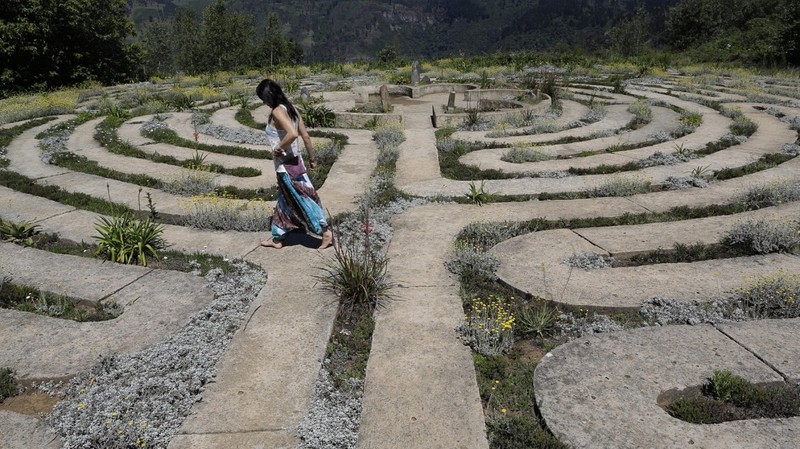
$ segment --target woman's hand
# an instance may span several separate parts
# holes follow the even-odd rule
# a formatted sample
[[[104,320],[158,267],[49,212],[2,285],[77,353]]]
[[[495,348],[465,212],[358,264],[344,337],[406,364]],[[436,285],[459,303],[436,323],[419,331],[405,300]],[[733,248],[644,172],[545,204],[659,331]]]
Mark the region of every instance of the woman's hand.
[[[309,158],[309,166],[311,169],[315,169],[317,166],[316,160],[312,158]]]

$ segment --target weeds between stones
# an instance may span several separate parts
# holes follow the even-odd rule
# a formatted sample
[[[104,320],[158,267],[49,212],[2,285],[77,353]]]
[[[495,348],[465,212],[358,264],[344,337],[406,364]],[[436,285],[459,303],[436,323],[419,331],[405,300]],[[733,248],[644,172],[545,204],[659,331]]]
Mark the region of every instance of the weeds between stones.
[[[19,391],[19,387],[16,380],[15,373],[11,368],[0,368],[0,404],[7,398],[15,396]]]
[[[668,396],[678,396],[668,399],[666,404],[662,405],[669,414],[684,421],[696,424],[715,424],[734,420],[772,418],[787,418],[800,415],[800,390],[794,385],[786,383],[754,384],[728,371],[715,371],[706,384],[678,392],[671,392]]]
[[[64,319],[81,322],[112,320],[122,314],[124,308],[114,301],[96,302],[92,303],[69,297],[65,295],[42,291],[37,288],[15,283],[9,278],[0,279],[0,307],[25,312],[29,312],[49,317]]]

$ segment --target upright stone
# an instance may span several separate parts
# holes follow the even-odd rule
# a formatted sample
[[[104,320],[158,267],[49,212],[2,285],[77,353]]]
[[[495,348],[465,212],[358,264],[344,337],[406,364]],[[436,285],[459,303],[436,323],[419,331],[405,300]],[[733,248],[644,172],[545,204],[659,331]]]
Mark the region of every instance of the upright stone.
[[[307,87],[303,86],[300,90],[300,97],[301,101],[306,102],[308,102],[310,98],[310,95],[308,90]]]
[[[384,113],[387,113],[391,111],[391,107],[389,93],[387,85],[382,85],[379,90],[382,108]]]
[[[411,81],[412,85],[418,85],[420,80],[420,66],[418,61],[414,61],[412,65],[411,76]]]
[[[451,90],[449,94],[447,106],[447,110],[448,112],[452,112],[455,108],[455,90]]]

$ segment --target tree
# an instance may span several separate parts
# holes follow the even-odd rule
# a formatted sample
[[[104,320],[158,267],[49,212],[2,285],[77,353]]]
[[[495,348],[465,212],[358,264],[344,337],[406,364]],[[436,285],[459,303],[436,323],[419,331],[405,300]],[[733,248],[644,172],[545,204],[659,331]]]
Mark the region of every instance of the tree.
[[[640,8],[634,17],[623,21],[609,31],[609,35],[613,49],[619,54],[626,57],[639,55],[646,48],[649,38],[649,32],[651,20],[650,16],[646,10]]]
[[[197,73],[202,70],[200,36],[200,25],[192,12],[185,9],[179,9],[172,23],[172,33],[175,68],[190,73]]]
[[[303,52],[301,47],[294,41],[285,35],[277,13],[271,12],[268,17],[264,33],[264,37],[259,47],[258,55],[259,61],[263,61],[270,67],[287,64],[294,64],[301,63],[303,59]]]
[[[166,74],[174,71],[175,65],[174,61],[173,24],[174,23],[158,20],[146,24],[140,36],[142,46],[145,53],[144,65],[147,74]]]
[[[0,73],[0,90],[7,91],[34,87],[40,88],[70,85],[89,80],[110,83],[132,79],[140,63],[140,56],[136,47],[125,41],[134,34],[133,24],[127,17],[125,0],[4,0],[0,6],[0,60],[5,61]]]

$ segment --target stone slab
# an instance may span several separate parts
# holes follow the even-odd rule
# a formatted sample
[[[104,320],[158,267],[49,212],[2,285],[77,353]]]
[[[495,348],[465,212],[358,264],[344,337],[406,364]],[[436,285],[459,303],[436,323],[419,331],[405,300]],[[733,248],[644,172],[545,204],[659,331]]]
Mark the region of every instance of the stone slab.
[[[367,372],[358,448],[381,448],[386,447],[459,449],[488,448],[474,368],[469,348],[459,341],[455,331],[463,314],[460,298],[454,288],[419,288],[396,289],[397,298],[378,311]]]
[[[269,430],[244,433],[200,434],[184,435],[180,434],[175,436],[167,447],[169,449],[220,449],[224,448],[249,449],[296,449],[298,442],[297,438],[289,432],[281,430]]]
[[[184,422],[179,433],[186,434],[259,432],[268,429],[294,428],[305,415],[327,345],[336,311],[337,299],[331,294],[321,290],[312,276],[315,256],[313,252],[301,246],[284,248],[280,250],[266,249],[256,251],[247,256],[249,260],[262,266],[267,270],[269,277],[267,284],[251,307],[251,313],[243,326],[235,335],[230,347],[217,363],[218,374],[215,382],[208,385],[202,400],[193,407],[192,414]]]
[[[24,221],[36,222],[75,210],[75,208],[42,198],[18,192],[2,186],[0,186],[0,218],[17,223]]]
[[[9,411],[0,411],[0,446],[4,449],[60,449],[62,445],[61,439],[43,423],[41,419],[33,416],[29,416]]]
[[[100,356],[135,351],[164,340],[181,328],[191,316],[213,299],[213,294],[204,280],[186,273],[145,269],[145,275],[135,277],[133,282],[114,292],[107,300],[116,302],[124,307],[123,314],[112,320],[97,322],[78,322],[48,317],[14,310],[0,309],[0,340],[7,343],[0,348],[0,365],[14,368],[21,379],[38,379],[71,376],[90,368]],[[76,279],[86,279],[89,286],[93,283],[92,273],[114,268],[123,274],[129,269],[138,267],[124,266],[71,256],[49,254],[47,260],[39,262],[41,269],[49,272],[38,275],[38,284],[48,283],[58,285],[67,275]],[[81,299],[76,293],[81,287],[71,287],[63,292]],[[31,260],[30,253],[38,250],[26,249],[20,259]]]
[[[648,328],[581,338],[556,348],[538,364],[534,376],[537,403],[548,428],[563,441],[575,449],[616,448],[698,448],[785,449],[797,446],[800,418],[736,421],[713,425],[694,425],[670,417],[657,403],[658,395],[668,390],[702,385],[714,370],[728,370],[754,382],[780,381],[780,376],[745,349],[709,325],[693,326],[675,326]]]
[[[771,319],[718,325],[719,329],[744,347],[756,354],[771,366],[778,370],[783,376],[796,382],[800,382],[800,359],[795,341],[800,332],[800,318],[793,319]]]
[[[629,225],[575,229],[574,232],[613,255],[619,255],[652,251],[658,249],[672,249],[677,243],[689,245],[699,242],[707,244],[719,242],[720,238],[727,233],[730,228],[737,223],[752,219],[773,220],[792,220],[800,218],[800,212],[795,204],[786,204],[780,206],[765,208],[761,210],[732,215],[711,217],[673,222],[656,223],[640,225]]]
[[[568,229],[538,232],[510,239],[495,246],[491,251],[501,262],[496,274],[502,281],[527,294],[542,297],[560,303],[578,307],[622,308],[638,308],[643,301],[655,296],[685,301],[694,300],[706,301],[727,296],[743,282],[743,277],[773,273],[779,269],[800,271],[800,258],[779,254],[704,261],[691,263],[660,264],[619,268],[606,268],[589,270],[569,267],[562,261],[578,252],[607,254]]]
[[[31,248],[26,248],[10,243],[0,243],[0,269],[4,275],[10,276],[15,283],[35,287],[56,294],[60,294],[93,301],[98,301],[125,287],[150,272],[150,269],[133,265],[121,265],[96,259],[71,256],[56,256],[51,253]]]

